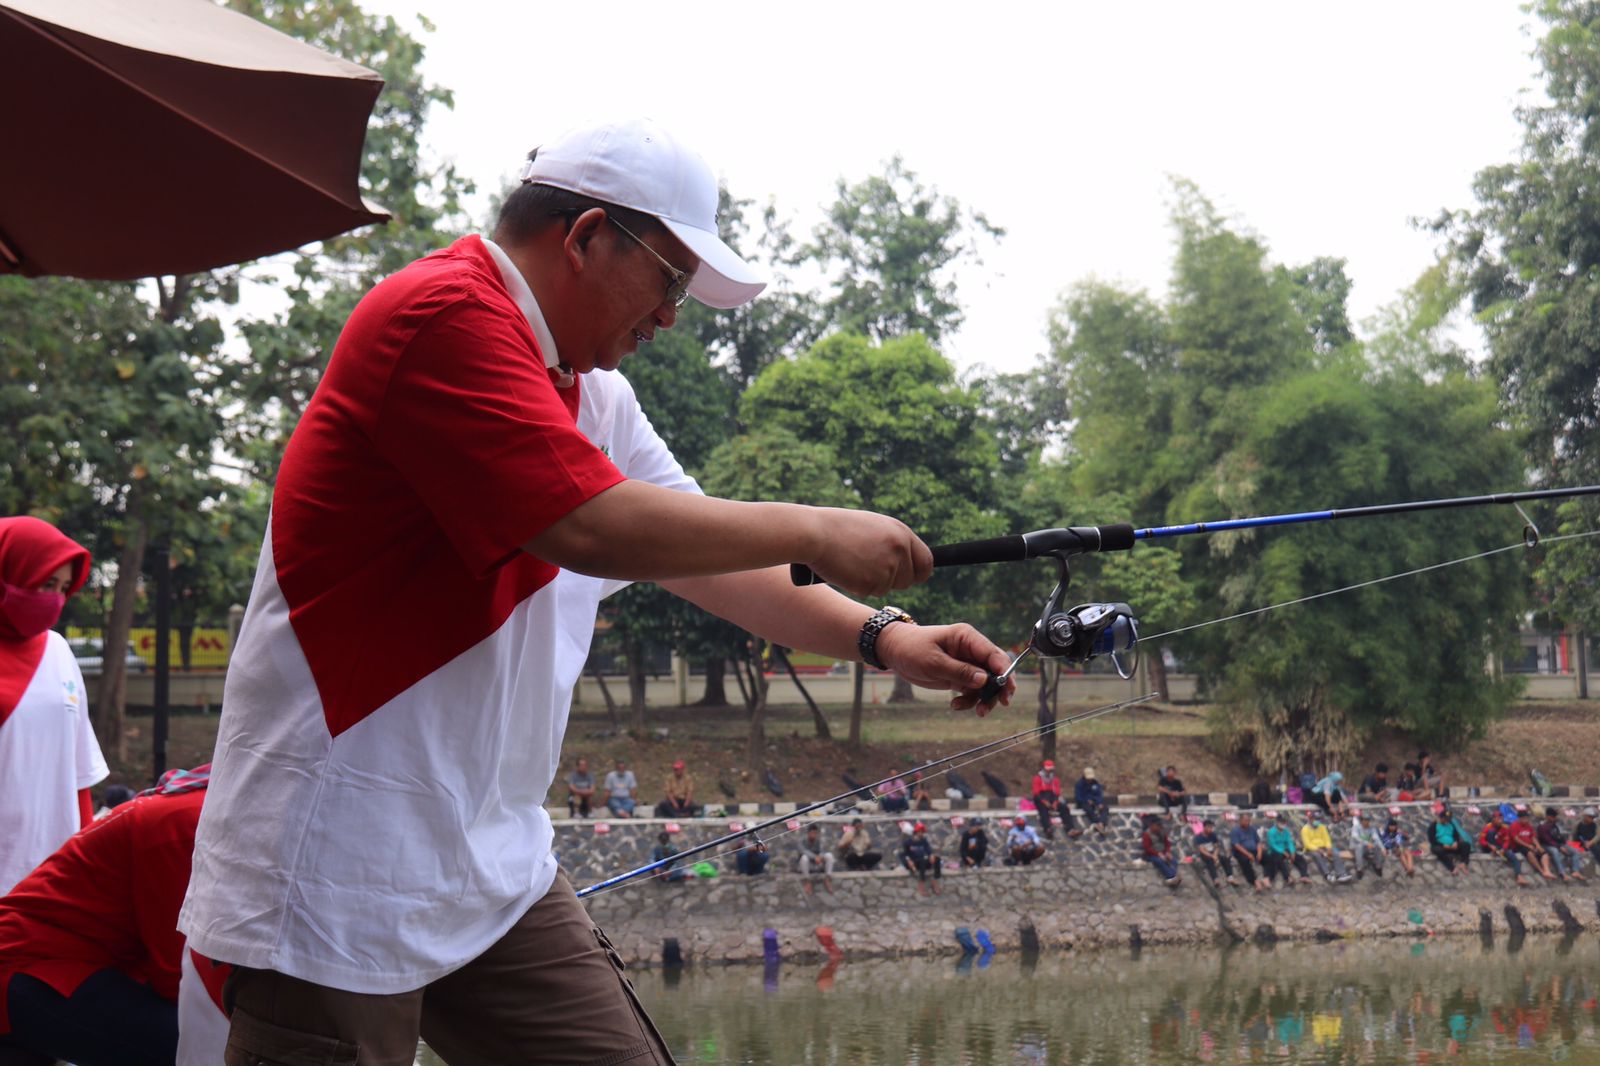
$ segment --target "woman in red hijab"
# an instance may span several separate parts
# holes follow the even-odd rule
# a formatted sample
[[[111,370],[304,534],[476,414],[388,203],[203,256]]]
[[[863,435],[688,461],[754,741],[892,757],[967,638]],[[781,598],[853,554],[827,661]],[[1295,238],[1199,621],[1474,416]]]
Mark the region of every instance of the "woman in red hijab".
[[[89,722],[85,688],[79,667],[65,639],[53,630],[68,598],[86,583],[91,554],[45,521],[30,517],[0,518],[0,895],[5,894],[92,817],[88,788],[107,776],[108,769]]]

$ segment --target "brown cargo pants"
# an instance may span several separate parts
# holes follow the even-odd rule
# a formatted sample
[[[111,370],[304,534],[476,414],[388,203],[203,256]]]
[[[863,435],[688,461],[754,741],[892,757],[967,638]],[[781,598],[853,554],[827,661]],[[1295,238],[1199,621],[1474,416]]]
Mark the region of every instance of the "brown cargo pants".
[[[224,1063],[234,1066],[413,1066],[419,1036],[450,1066],[546,1064],[560,1066],[671,1066],[672,1057],[623,973],[622,959],[589,917],[564,875],[559,873],[549,892],[488,950],[458,970],[422,988],[399,994],[362,994],[333,989],[273,972],[236,968],[224,991],[232,1022]]]

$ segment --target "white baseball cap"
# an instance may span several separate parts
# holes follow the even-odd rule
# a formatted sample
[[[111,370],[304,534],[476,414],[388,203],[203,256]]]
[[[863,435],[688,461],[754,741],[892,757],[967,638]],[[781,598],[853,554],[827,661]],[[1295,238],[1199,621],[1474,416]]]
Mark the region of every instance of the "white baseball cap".
[[[735,308],[751,300],[765,288],[768,279],[719,238],[717,226],[718,183],[706,160],[648,119],[635,119],[575,128],[536,148],[522,170],[522,182],[549,185],[655,217],[699,258],[701,264],[688,287],[688,294],[706,305],[721,309]]]

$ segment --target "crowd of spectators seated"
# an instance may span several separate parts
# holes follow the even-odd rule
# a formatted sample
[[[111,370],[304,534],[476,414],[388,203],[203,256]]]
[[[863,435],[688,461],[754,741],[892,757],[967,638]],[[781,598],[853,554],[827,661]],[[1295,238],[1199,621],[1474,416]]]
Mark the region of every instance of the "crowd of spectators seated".
[[[1263,826],[1249,808],[1225,815],[1233,825],[1219,832],[1216,820],[1188,816],[1192,798],[1172,764],[1157,771],[1157,802],[1162,813],[1142,814],[1138,857],[1149,864],[1168,887],[1181,884],[1181,863],[1198,862],[1211,881],[1266,891],[1276,882],[1286,887],[1310,884],[1314,873],[1330,884],[1346,884],[1369,873],[1381,878],[1390,860],[1407,876],[1414,875],[1423,840],[1412,840],[1395,817],[1384,817],[1387,805],[1421,799],[1435,803],[1424,841],[1434,860],[1452,877],[1467,872],[1473,852],[1507,864],[1518,885],[1530,885],[1524,869],[1548,881],[1585,882],[1584,857],[1600,865],[1600,825],[1591,806],[1569,830],[1556,807],[1548,807],[1540,818],[1524,804],[1490,807],[1475,834],[1445,799],[1445,776],[1425,749],[1391,782],[1387,763],[1378,763],[1349,800],[1341,772],[1333,771],[1275,795],[1269,783],[1258,780],[1250,799],[1264,803],[1280,799],[1308,805],[1298,828],[1291,812],[1268,811]],[[1030,796],[1039,821],[1036,829],[1021,811],[1006,824],[1000,857],[1005,865],[1029,866],[1045,856],[1057,822],[1071,838],[1083,834],[1074,806],[1086,827],[1104,836],[1110,820],[1105,791],[1093,767],[1085,767],[1068,797],[1053,760],[1043,760],[1031,783]],[[877,869],[883,857],[866,822],[857,816],[829,846],[819,825],[808,826],[798,844],[794,862],[808,894],[817,878],[831,894],[836,869],[858,872]],[[589,817],[599,797],[614,818],[632,817],[638,807],[638,779],[621,758],[598,787],[585,757],[578,757],[566,780],[569,816]],[[945,862],[922,823],[903,823],[897,861],[925,894],[938,891]],[[696,800],[695,779],[678,759],[665,776],[655,813],[662,818],[698,817],[704,809]],[[920,772],[891,780],[878,797],[880,809],[890,814],[932,808],[932,797]],[[990,862],[990,837],[983,817],[971,817],[959,833],[957,863],[963,869],[981,868]],[[766,844],[751,832],[730,851],[735,871],[748,877],[765,873],[771,857]],[[651,859],[666,863],[654,875],[663,882],[681,882],[690,872],[677,866],[670,832],[660,832]],[[1174,834],[1165,823],[1175,821],[1186,830]]]

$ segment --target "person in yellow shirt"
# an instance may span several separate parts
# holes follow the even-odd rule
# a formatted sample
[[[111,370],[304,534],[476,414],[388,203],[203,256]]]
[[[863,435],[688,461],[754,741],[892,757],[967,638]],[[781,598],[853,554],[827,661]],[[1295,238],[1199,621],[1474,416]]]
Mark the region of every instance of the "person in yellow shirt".
[[[1340,854],[1332,846],[1331,835],[1320,810],[1313,808],[1309,813],[1307,822],[1301,827],[1300,834],[1302,849],[1309,860],[1315,863],[1328,882],[1348,883],[1352,878]]]
[[[698,817],[702,809],[694,803],[695,785],[693,776],[686,771],[686,764],[682,759],[673,763],[671,772],[665,777],[663,788],[663,798],[656,808],[657,816],[665,818],[686,817]]]

